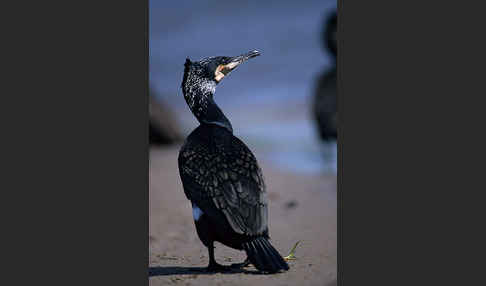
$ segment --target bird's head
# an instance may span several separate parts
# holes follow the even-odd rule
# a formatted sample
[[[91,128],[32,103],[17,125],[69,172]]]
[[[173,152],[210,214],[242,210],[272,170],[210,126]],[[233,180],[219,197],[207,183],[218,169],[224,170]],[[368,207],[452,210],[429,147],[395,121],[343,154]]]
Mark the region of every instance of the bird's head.
[[[189,107],[198,120],[203,121],[211,121],[208,117],[217,114],[210,109],[215,106],[213,98],[217,84],[232,71],[236,69],[241,64],[249,59],[261,55],[255,50],[238,56],[232,57],[221,56],[209,57],[193,62],[188,58],[186,59],[183,79],[181,86],[184,97]]]
[[[217,84],[221,82],[222,79],[244,62],[249,59],[261,55],[258,51],[255,50],[238,56],[232,57],[221,56],[209,57],[193,62],[188,57],[186,60],[183,81],[180,88],[185,92],[195,88],[203,88],[203,90],[209,90],[213,89],[213,93]]]

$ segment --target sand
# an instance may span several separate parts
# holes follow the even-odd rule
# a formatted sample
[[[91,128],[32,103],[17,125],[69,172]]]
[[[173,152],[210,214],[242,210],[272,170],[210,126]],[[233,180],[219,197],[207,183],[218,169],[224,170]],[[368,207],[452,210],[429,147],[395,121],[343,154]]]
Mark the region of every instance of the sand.
[[[267,162],[259,160],[266,181],[269,200],[269,231],[272,245],[285,257],[296,242],[302,240],[295,252],[296,259],[289,262],[290,270],[284,273],[272,274],[259,274],[252,265],[243,271],[228,273],[206,273],[201,271],[208,263],[207,250],[197,236],[192,216],[192,210],[189,202],[184,195],[178,171],[177,158],[180,146],[165,148],[150,148],[149,201],[149,285],[300,285],[336,285],[337,259],[337,210],[336,177],[332,175],[306,175],[284,172],[272,166]],[[216,260],[222,264],[242,262],[246,257],[245,253],[216,243]]]

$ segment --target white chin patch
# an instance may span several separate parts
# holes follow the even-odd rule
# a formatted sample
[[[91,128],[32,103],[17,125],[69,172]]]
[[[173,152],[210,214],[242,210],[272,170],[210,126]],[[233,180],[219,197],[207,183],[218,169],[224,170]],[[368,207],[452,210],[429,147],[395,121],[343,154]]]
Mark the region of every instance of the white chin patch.
[[[198,221],[200,217],[201,217],[203,213],[201,209],[194,204],[193,205],[193,217],[195,221]]]

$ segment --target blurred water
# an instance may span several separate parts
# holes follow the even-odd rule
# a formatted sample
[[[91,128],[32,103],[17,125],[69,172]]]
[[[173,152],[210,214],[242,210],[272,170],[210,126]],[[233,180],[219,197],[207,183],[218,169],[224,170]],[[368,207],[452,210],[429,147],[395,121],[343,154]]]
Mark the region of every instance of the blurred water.
[[[263,54],[240,67],[218,85],[215,99],[232,123],[236,134],[255,149],[258,156],[264,156],[279,167],[293,172],[316,173],[328,172],[335,173],[336,144],[320,145],[309,113],[310,109],[309,103],[317,75],[330,65],[329,56],[324,52],[320,39],[323,20],[329,11],[336,8],[336,1],[186,1],[160,1],[150,0],[149,30],[150,34],[150,84],[159,96],[172,105],[187,132],[193,129],[197,124],[187,107],[181,93],[180,86],[183,74],[183,65],[186,57],[195,60],[208,56],[224,55],[230,57],[256,48]]]

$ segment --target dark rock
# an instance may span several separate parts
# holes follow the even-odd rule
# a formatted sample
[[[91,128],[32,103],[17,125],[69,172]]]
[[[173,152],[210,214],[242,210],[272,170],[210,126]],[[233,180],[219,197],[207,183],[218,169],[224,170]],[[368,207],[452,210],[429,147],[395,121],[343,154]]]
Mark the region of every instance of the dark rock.
[[[150,144],[163,145],[167,145],[176,143],[182,141],[183,138],[180,132],[180,128],[173,114],[168,106],[164,103],[159,100],[156,100],[151,91],[149,97],[149,140]]]

